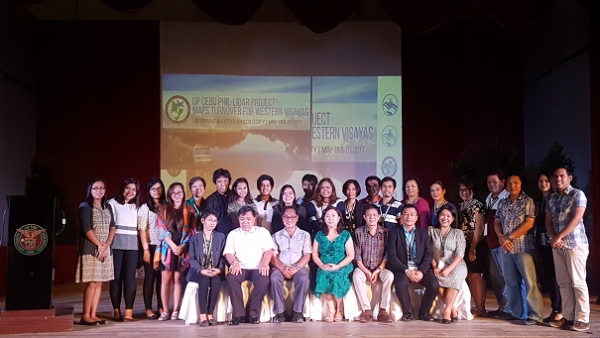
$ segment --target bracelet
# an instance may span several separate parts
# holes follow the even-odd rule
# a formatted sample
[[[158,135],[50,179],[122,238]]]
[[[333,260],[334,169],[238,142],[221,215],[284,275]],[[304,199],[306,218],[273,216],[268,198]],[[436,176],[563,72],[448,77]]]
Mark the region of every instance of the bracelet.
[[[146,252],[144,251],[149,251],[149,249],[145,249],[142,251]]]

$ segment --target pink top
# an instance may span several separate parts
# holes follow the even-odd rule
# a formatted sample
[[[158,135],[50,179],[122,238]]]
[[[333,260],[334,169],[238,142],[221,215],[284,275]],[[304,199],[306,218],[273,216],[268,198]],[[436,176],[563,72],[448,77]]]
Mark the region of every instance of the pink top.
[[[422,228],[427,229],[429,225],[431,218],[431,211],[430,213],[429,203],[423,198],[419,198],[415,204],[413,205],[416,207],[418,214],[418,218],[417,225]],[[405,201],[403,201],[404,206],[405,205],[407,204],[405,199]]]

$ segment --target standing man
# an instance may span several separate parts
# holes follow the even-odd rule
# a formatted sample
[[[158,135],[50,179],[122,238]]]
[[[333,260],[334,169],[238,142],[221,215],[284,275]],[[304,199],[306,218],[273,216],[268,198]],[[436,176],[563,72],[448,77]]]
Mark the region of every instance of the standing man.
[[[302,179],[302,187],[304,192],[304,196],[300,197],[297,201],[298,204],[308,209],[308,205],[314,193],[314,190],[318,182],[318,180],[316,176],[312,174],[305,174]]]
[[[256,215],[254,209],[250,205],[245,205],[238,212],[240,227],[234,230],[228,235],[223,253],[230,265],[229,273],[227,277],[227,286],[233,310],[231,320],[226,324],[235,326],[244,321],[246,314],[241,286],[242,282],[246,280],[252,281],[254,288],[248,298],[250,311],[249,323],[259,325],[261,305],[264,297],[269,290],[270,285],[269,272],[269,265],[272,255],[272,251],[275,247],[272,239],[268,230],[254,225]]]
[[[274,305],[273,310],[276,314],[272,321],[274,323],[280,323],[285,320],[284,283],[285,279],[291,279],[294,283],[294,303],[292,321],[298,323],[304,322],[303,311],[306,298],[310,283],[309,276],[309,272],[307,267],[312,253],[311,241],[311,237],[309,233],[297,228],[298,216],[296,208],[292,206],[288,206],[284,208],[282,217],[285,228],[273,234],[273,239],[275,246],[271,260],[273,267],[271,270],[271,295],[274,301]]]
[[[194,208],[196,215],[196,231],[198,232],[202,231],[202,224],[201,220],[202,216],[202,211],[205,210],[207,202],[203,197],[205,190],[206,185],[205,181],[202,177],[196,176],[191,178],[189,182],[189,186],[192,196],[189,200],[185,201]]]
[[[375,204],[381,201],[382,197],[379,195],[381,188],[382,181],[376,176],[368,176],[365,180],[365,185],[368,195],[364,198],[359,201],[360,203],[371,204]]]
[[[377,206],[369,205],[366,210],[364,217],[366,225],[357,228],[354,235],[355,257],[357,267],[353,273],[353,280],[354,286],[361,308],[362,312],[360,316],[360,322],[367,323],[374,319],[367,293],[366,284],[371,284],[372,288],[379,284],[382,288],[381,295],[381,300],[377,320],[381,322],[391,322],[392,320],[387,310],[390,308],[391,296],[391,289],[394,278],[393,273],[385,268],[387,261],[388,237],[388,230],[377,224],[380,216]]]
[[[572,172],[567,166],[561,166],[554,170],[554,184],[557,191],[549,197],[546,212],[546,226],[547,232],[551,239],[557,281],[562,301],[562,312],[563,318],[559,320],[551,320],[550,325],[554,327],[569,327],[574,331],[584,331],[589,329],[589,315],[590,311],[588,290],[586,280],[586,263],[589,252],[588,243],[583,222],[583,217],[587,203],[586,196],[582,191],[571,186]]]
[[[255,202],[258,212],[257,224],[265,228],[270,231],[270,226],[272,221],[273,211],[273,207],[279,204],[279,200],[271,196],[274,186],[274,180],[272,176],[266,174],[262,174],[257,180],[257,188],[260,193],[255,200]]]
[[[207,198],[206,205],[207,209],[215,211],[218,215],[218,222],[216,230],[222,233],[226,236],[235,228],[234,224],[227,212],[229,189],[231,178],[230,172],[226,169],[220,168],[213,173],[213,182],[216,187],[216,191]]]
[[[537,278],[533,256],[535,238],[532,230],[535,218],[535,208],[533,200],[522,191],[522,179],[517,175],[510,175],[507,185],[509,197],[500,201],[495,218],[495,230],[502,248],[500,255],[500,261],[507,288],[507,296],[513,316],[518,318],[517,324],[528,325],[542,324],[543,299],[538,287]],[[523,292],[523,281],[525,285],[526,293]]]
[[[431,268],[431,264],[434,257],[434,253],[427,229],[415,227],[418,219],[418,210],[413,204],[404,206],[402,213],[402,226],[396,231],[390,233],[388,247],[388,266],[394,275],[396,294],[400,301],[404,315],[404,321],[412,321],[414,317],[411,305],[410,295],[408,290],[410,283],[418,283],[426,288],[420,309],[420,319],[426,321],[433,321],[434,319],[429,313],[434,300],[438,293],[439,283]]]
[[[509,193],[505,188],[505,175],[503,171],[499,169],[494,171],[487,176],[487,185],[490,192],[486,199],[485,208],[483,212],[485,216],[485,224],[484,233],[487,244],[490,250],[489,269],[490,278],[498,305],[498,309],[494,311],[490,311],[487,315],[494,316],[495,318],[507,320],[516,319],[510,313],[509,307],[506,297],[506,286],[499,259],[501,247],[495,231],[495,217],[499,202],[503,199],[508,197]],[[485,312],[478,315],[486,316]]]
[[[380,218],[380,224],[388,230],[393,231],[397,229],[398,225],[399,218],[400,220],[403,203],[397,200],[393,196],[396,190],[397,181],[394,178],[387,176],[382,180],[381,187],[381,191],[383,196],[381,200],[375,204],[379,208]]]

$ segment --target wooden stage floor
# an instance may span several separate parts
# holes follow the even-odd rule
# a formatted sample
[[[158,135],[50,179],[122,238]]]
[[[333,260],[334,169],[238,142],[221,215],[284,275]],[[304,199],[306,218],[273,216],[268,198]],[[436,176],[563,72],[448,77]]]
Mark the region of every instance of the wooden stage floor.
[[[406,323],[400,321],[389,324],[375,322],[364,324],[353,322],[326,323],[322,322],[307,322],[302,324],[290,323],[275,324],[269,323],[262,323],[258,325],[244,324],[234,327],[221,324],[214,327],[203,328],[196,325],[186,326],[182,320],[160,322],[156,320],[146,320],[140,280],[138,284],[138,293],[134,309],[134,316],[138,321],[117,323],[111,321],[107,324],[92,327],[75,325],[72,331],[54,333],[24,334],[10,335],[16,337],[36,337],[40,336],[65,337],[133,337],[137,338],[164,337],[287,337],[295,338],[306,337],[314,338],[325,337],[466,337],[600,337],[600,305],[591,305],[591,326],[587,333],[562,330],[544,326],[522,326],[499,320],[483,318],[446,325],[436,322],[415,321]],[[54,286],[54,303],[70,303],[74,306],[76,322],[78,321],[82,310],[83,285],[73,283]],[[112,316],[112,311],[108,293],[108,283],[105,283],[99,309],[100,318]],[[488,310],[496,309],[493,293],[488,291]],[[544,301],[545,316],[550,312],[549,299],[546,295]],[[4,308],[4,297],[0,301],[0,308]]]

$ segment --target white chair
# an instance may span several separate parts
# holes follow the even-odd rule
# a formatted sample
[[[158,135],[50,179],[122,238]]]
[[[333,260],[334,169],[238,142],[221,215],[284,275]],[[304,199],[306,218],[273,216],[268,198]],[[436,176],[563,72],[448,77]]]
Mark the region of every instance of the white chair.
[[[183,297],[179,314],[179,319],[185,320],[185,325],[195,324],[199,322],[199,315],[200,315],[198,298],[197,294],[198,284],[194,282],[188,282]],[[222,283],[221,285],[218,302],[213,313],[213,318],[219,322],[223,322],[227,320],[226,313],[226,307],[222,305],[226,303],[227,288],[226,284]]]
[[[454,305],[458,312],[458,318],[461,319],[471,320],[475,317],[471,313],[471,294],[466,281],[463,281],[462,287],[458,294]],[[423,295],[424,295],[424,287],[419,284],[411,283],[409,287],[409,291],[411,295],[411,301],[413,309],[413,313],[419,313]],[[445,305],[438,295],[435,299],[432,308],[432,316],[437,319],[441,320]]]

